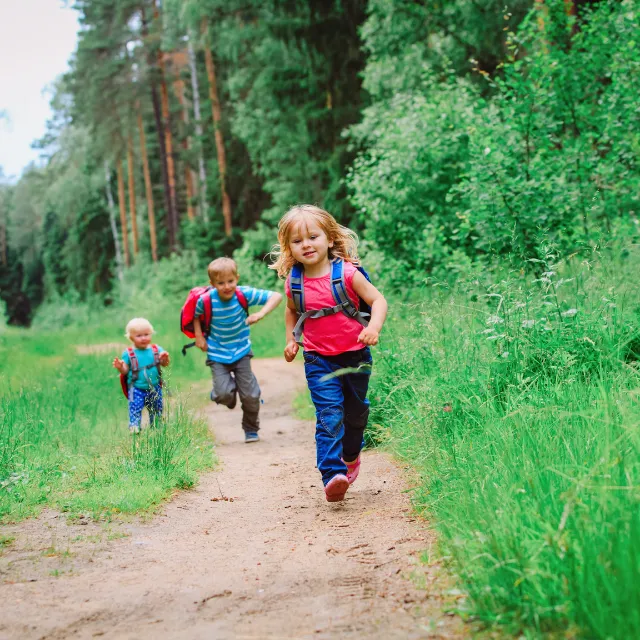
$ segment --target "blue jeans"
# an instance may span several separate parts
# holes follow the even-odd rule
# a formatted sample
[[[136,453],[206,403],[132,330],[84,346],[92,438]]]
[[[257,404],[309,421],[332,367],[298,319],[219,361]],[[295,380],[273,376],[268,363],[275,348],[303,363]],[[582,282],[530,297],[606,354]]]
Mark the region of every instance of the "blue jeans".
[[[317,464],[325,486],[336,474],[346,474],[347,470],[342,458],[352,461],[357,457],[363,446],[363,436],[369,413],[369,402],[366,398],[371,371],[372,359],[370,351],[368,347],[357,351],[347,352],[334,356],[323,356],[315,352],[304,352],[305,373],[312,400],[316,410],[316,442]],[[360,371],[329,377],[339,370],[359,367]]]
[[[154,426],[156,417],[160,417],[163,411],[163,406],[162,387],[157,384],[153,389],[145,390],[137,388],[132,385],[129,389],[129,422],[130,426],[140,427],[143,408],[147,408],[150,419],[150,426]]]

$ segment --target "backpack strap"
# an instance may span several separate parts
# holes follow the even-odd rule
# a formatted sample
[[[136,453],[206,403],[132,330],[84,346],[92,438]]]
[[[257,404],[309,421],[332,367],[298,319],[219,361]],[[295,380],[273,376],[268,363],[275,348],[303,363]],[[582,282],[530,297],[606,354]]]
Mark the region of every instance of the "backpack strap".
[[[305,313],[304,286],[304,274],[302,266],[297,262],[292,268],[289,277],[289,283],[292,299],[298,313],[301,314]]]
[[[200,296],[203,302],[204,314],[204,326],[200,327],[202,328],[203,335],[207,336],[210,330],[211,323],[212,319],[212,309],[211,292],[212,291],[208,290]]]
[[[159,349],[157,344],[153,344],[151,345],[153,353],[154,365],[157,369],[159,380],[159,386],[163,386],[162,372],[162,368],[160,364],[160,356]]]
[[[138,378],[139,372],[139,362],[134,350],[132,347],[128,347],[127,352],[129,356],[130,364],[130,369],[132,376],[131,380],[132,384],[136,382]]]
[[[248,316],[249,310],[249,306],[248,301],[245,294],[238,288],[236,288],[235,293],[237,299],[241,306],[244,310]]]
[[[368,321],[365,317],[353,303],[347,293],[344,275],[344,260],[337,259],[332,262],[331,273],[331,288],[334,299],[338,305],[342,305],[342,312],[349,317],[356,320],[364,327],[368,326]]]

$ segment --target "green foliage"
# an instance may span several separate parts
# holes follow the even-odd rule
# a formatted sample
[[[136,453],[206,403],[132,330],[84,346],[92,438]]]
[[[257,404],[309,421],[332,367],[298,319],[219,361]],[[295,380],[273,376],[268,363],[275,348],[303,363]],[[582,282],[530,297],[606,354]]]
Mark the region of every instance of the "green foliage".
[[[637,637],[640,627],[637,573],[640,542],[637,514],[640,451],[636,390],[638,383],[637,362],[630,358],[628,346],[638,339],[640,314],[635,283],[640,257],[636,248],[627,257],[618,248],[609,256],[595,256],[587,263],[576,259],[554,264],[550,255],[540,267],[540,279],[515,273],[460,284],[451,290],[433,288],[424,303],[395,305],[375,369],[372,396],[374,435],[416,466],[420,479],[413,501],[433,517],[439,530],[442,553],[469,596],[467,612],[488,623],[502,623],[515,635],[527,630],[541,636],[570,629],[575,637],[614,638]]]
[[[390,261],[390,274],[399,273],[417,283],[430,276],[447,278],[469,268],[469,260],[481,259],[487,264],[502,258],[522,266],[542,257],[545,245],[552,244],[563,253],[591,248],[614,231],[632,235],[638,208],[638,115],[633,80],[638,74],[638,12],[636,2],[601,2],[593,12],[584,14],[579,25],[569,16],[562,0],[547,1],[543,32],[533,10],[516,33],[511,34],[501,75],[490,77],[481,66],[477,70],[488,79],[490,98],[484,98],[467,82],[453,80],[446,68],[435,78],[436,60],[423,44],[400,36],[415,28],[417,9],[389,13],[374,9],[363,32],[372,55],[365,73],[365,83],[376,99],[364,113],[363,122],[350,130],[352,139],[362,148],[349,179],[353,202],[361,214],[370,246]]]

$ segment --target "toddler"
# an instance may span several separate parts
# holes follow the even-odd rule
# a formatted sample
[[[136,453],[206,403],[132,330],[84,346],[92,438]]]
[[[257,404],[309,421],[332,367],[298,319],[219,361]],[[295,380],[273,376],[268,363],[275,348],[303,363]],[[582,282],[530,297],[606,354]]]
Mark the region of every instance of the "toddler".
[[[163,411],[162,378],[161,367],[169,366],[170,354],[157,345],[151,343],[151,338],[154,331],[150,322],[144,318],[134,318],[127,324],[125,335],[134,345],[124,351],[121,358],[114,358],[113,365],[126,378],[128,391],[129,413],[129,431],[134,434],[140,432],[142,412],[144,407],[148,409],[150,420],[150,426],[154,426],[156,419],[161,417]]]

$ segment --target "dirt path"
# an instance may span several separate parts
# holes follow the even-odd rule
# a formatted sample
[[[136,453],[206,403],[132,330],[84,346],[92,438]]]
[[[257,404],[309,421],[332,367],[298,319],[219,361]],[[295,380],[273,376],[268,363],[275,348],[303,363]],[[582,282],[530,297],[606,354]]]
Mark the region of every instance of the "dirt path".
[[[191,639],[298,638],[461,638],[463,629],[457,619],[443,614],[437,566],[427,568],[416,559],[433,541],[422,523],[413,519],[399,472],[384,454],[365,453],[361,475],[344,503],[328,504],[324,500],[320,478],[314,466],[313,425],[292,418],[290,406],[295,390],[305,383],[302,368],[275,361],[253,361],[264,395],[260,444],[243,444],[239,409],[232,411],[213,406],[207,411],[218,441],[219,469],[203,477],[196,490],[181,493],[148,523],[70,524],[49,511],[38,519],[0,530],[0,535],[17,538],[0,559],[0,638],[187,638]]]

